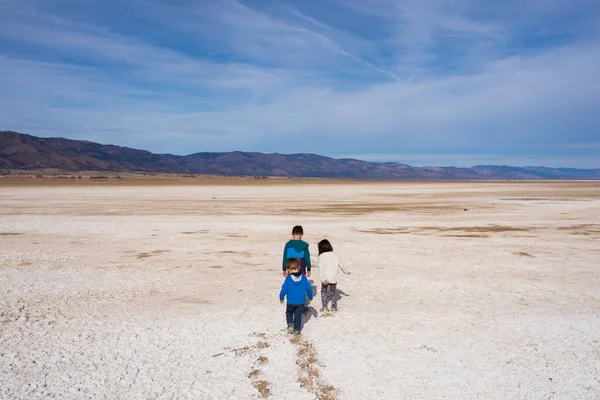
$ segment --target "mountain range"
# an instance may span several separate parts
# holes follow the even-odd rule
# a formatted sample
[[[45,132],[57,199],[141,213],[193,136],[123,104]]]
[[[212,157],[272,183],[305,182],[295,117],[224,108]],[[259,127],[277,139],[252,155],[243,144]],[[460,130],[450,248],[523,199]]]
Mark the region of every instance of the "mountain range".
[[[468,168],[446,167],[415,167],[397,162],[370,162],[347,158],[339,159],[306,153],[289,155],[274,153],[270,154],[236,151],[220,153],[203,152],[182,156],[167,154],[154,154],[148,151],[112,145],[107,145],[86,141],[61,138],[45,138],[9,131],[0,131],[0,170],[28,170],[35,171],[52,169],[67,172],[94,171],[158,173],[240,176],[318,177],[327,178],[406,180],[434,180],[549,179],[600,179],[600,169],[549,168],[545,167],[519,167],[484,165]]]

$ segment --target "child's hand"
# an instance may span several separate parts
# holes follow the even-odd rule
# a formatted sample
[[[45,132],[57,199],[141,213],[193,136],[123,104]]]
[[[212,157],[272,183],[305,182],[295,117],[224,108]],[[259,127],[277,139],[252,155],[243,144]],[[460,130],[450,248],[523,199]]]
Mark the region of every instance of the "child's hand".
[[[309,269],[306,273],[306,276],[309,277],[311,276],[311,272]]]
[[[283,277],[287,277],[287,270],[284,270],[282,274],[283,274]]]
[[[280,304],[284,304],[284,300],[280,300]]]

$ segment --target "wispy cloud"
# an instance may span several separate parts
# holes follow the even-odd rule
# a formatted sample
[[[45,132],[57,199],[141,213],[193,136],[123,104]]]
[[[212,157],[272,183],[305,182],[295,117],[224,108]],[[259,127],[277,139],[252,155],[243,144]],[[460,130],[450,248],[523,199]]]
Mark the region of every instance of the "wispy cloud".
[[[0,87],[0,127],[42,135],[58,135],[139,147],[162,152],[186,153],[208,150],[299,151],[335,155],[353,154],[372,159],[396,155],[404,161],[465,165],[466,161],[529,164],[555,160],[553,164],[590,166],[600,158],[596,144],[600,135],[600,86],[596,72],[600,66],[600,7],[591,1],[557,2],[552,0],[487,4],[465,0],[363,0],[311,2],[240,0],[183,1],[149,0],[103,1],[47,0],[1,0],[0,5]]]

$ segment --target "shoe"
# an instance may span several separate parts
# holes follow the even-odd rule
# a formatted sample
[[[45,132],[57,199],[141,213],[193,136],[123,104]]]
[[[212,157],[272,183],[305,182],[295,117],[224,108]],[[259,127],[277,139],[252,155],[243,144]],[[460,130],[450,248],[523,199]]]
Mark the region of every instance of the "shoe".
[[[336,312],[338,311],[337,307],[332,307],[331,311]]]
[[[298,336],[299,335],[301,334],[300,331],[294,331],[294,335]]]
[[[325,313],[323,312],[327,312],[330,310],[326,307],[324,307],[320,309],[320,312]]]
[[[287,331],[290,335],[291,334],[295,331],[294,330],[293,326],[288,326]]]

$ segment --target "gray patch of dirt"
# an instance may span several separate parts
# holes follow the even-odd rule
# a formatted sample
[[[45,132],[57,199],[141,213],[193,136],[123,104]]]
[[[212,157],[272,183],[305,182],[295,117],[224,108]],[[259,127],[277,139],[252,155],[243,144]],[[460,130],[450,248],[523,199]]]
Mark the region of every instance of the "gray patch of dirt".
[[[300,373],[298,377],[298,381],[301,387],[314,394],[317,400],[338,400],[339,390],[329,384],[325,383],[321,376],[319,369],[320,364],[316,350],[314,345],[301,336],[293,336],[290,340],[297,348],[297,359],[296,363],[300,369]]]

